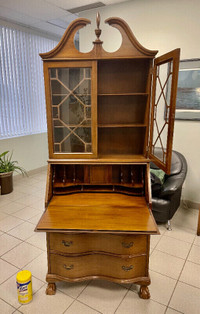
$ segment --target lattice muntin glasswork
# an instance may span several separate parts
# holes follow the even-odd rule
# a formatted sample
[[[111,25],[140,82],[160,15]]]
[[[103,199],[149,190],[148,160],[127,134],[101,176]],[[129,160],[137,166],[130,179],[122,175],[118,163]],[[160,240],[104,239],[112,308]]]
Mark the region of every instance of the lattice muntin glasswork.
[[[52,106],[53,128],[54,146],[54,153],[89,153],[92,151],[91,136],[91,68],[73,68],[56,68],[50,69],[50,78],[51,86]]]
[[[157,66],[156,81],[156,94],[154,108],[154,115],[153,138],[153,154],[158,158],[164,163],[166,162],[167,148],[168,127],[169,121],[170,104],[171,88],[172,83],[173,65],[172,61],[163,65]]]

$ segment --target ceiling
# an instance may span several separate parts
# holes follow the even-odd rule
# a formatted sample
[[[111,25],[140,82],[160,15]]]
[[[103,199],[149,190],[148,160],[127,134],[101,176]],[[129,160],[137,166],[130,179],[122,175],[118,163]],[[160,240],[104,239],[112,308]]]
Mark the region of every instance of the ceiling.
[[[34,29],[36,29],[54,36],[61,37],[70,22],[78,17],[80,13],[84,13],[83,9],[86,10],[93,8],[102,6],[114,4],[127,1],[128,0],[103,0],[101,1],[95,0],[32,0],[0,0],[0,18],[7,21],[11,22]],[[70,12],[71,9],[76,9],[71,11],[74,13]],[[84,5],[87,8],[83,8]]]

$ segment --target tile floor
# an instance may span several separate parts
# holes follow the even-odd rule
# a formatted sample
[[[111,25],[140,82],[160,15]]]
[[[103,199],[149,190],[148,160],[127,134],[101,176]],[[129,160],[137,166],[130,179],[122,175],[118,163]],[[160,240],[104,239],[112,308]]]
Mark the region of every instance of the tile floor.
[[[114,313],[121,314],[150,314],[165,314],[186,313],[191,314],[200,313],[200,237],[196,237],[198,210],[180,208],[173,219],[173,229],[170,233],[163,225],[158,226],[162,235],[152,237],[151,245],[150,272],[152,282],[150,286],[151,300],[141,300],[137,294],[139,288],[135,285],[122,285],[98,280],[75,284],[63,283],[57,283],[57,292],[55,296],[46,296],[45,291],[46,286],[45,279],[47,268],[45,234],[41,233],[34,233],[34,228],[40,217],[44,208],[44,201],[46,177],[45,171],[41,171],[26,178],[15,178],[14,190],[11,194],[0,196],[0,313],[57,314],[92,314],[99,313],[110,314]],[[33,301],[27,305],[20,305],[17,300],[16,281],[16,273],[23,269],[27,269],[32,272],[33,290]]]

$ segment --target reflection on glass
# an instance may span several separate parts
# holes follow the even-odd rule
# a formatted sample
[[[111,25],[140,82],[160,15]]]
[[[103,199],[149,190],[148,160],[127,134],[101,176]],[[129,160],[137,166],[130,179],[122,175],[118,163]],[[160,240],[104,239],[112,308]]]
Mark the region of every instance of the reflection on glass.
[[[156,91],[154,109],[154,114],[153,137],[153,154],[160,160],[164,163],[166,162],[167,145],[168,131],[169,119],[170,103],[172,79],[172,68],[173,64],[172,62],[168,62],[157,67],[156,84]]]
[[[54,153],[87,153],[92,151],[91,138],[91,68],[54,68],[49,70],[50,74],[52,105],[53,128],[54,144]]]

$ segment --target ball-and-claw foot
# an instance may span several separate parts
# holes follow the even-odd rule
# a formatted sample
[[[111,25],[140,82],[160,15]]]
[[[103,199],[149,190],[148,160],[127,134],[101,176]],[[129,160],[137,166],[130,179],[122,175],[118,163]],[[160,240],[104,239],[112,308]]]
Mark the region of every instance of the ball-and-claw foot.
[[[46,289],[46,294],[49,295],[55,295],[56,291],[56,284],[54,283],[48,283],[48,285]]]
[[[149,290],[147,286],[141,286],[139,293],[139,297],[143,299],[149,299],[150,298],[150,294]]]

